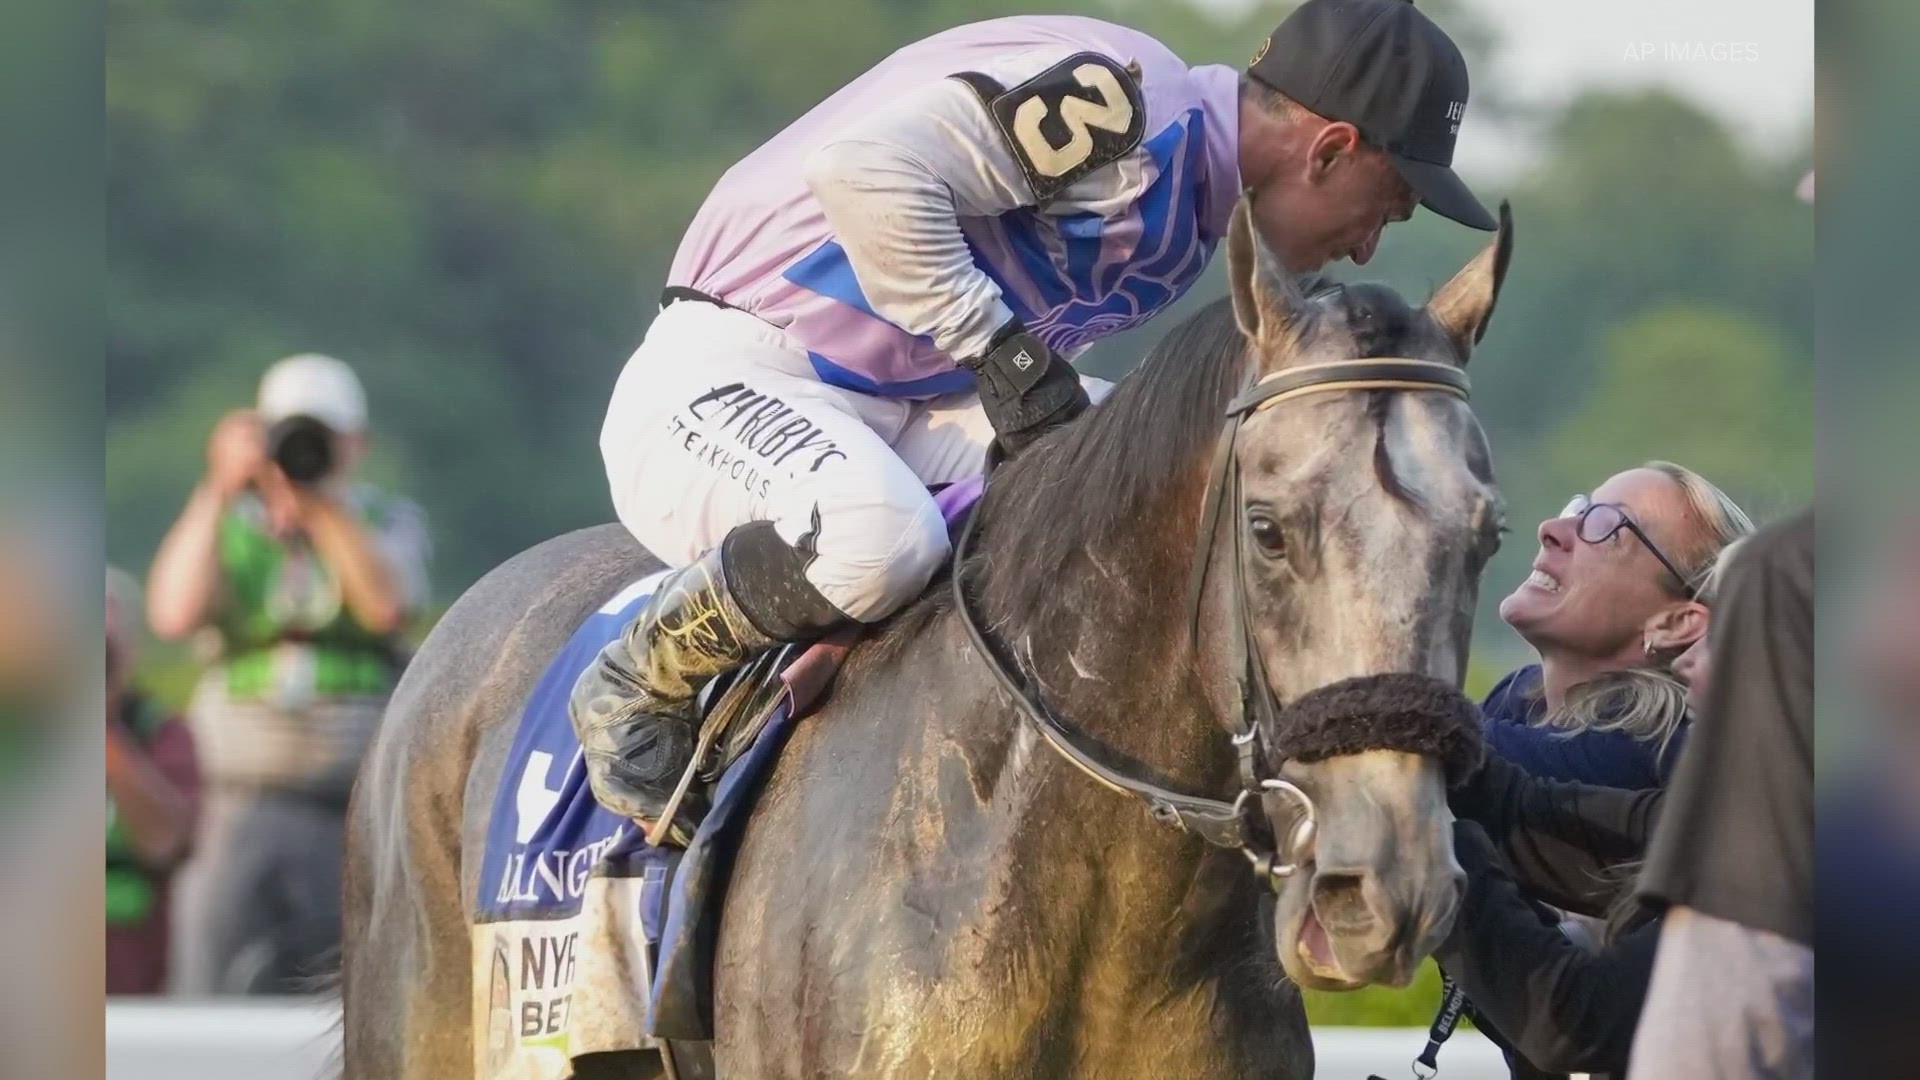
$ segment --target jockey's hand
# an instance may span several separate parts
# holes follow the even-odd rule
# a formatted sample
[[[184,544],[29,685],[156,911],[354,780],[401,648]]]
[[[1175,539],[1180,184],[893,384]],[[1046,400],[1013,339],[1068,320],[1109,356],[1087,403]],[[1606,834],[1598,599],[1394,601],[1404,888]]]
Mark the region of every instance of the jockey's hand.
[[[980,398],[1003,455],[1009,458],[1052,429],[1073,419],[1087,408],[1090,400],[1071,364],[1056,354],[1016,319],[1010,320],[996,333],[986,353],[961,362],[961,366],[975,374]]]

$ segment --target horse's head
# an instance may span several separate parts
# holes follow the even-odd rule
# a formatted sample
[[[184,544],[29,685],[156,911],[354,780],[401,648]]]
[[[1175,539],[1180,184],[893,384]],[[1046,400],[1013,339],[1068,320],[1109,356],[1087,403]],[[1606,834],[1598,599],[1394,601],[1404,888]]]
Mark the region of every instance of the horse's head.
[[[1479,576],[1499,542],[1503,515],[1483,433],[1465,399],[1457,394],[1364,377],[1352,389],[1276,397],[1244,417],[1237,436],[1238,498],[1228,506],[1243,530],[1238,565],[1252,641],[1281,710],[1262,734],[1275,769],[1310,795],[1319,809],[1312,854],[1280,891],[1276,928],[1281,962],[1296,983],[1337,990],[1380,981],[1402,985],[1449,930],[1464,879],[1452,852],[1446,766],[1480,753],[1474,713],[1455,688],[1464,676]],[[1511,216],[1504,205],[1497,239],[1419,309],[1381,285],[1298,284],[1264,274],[1244,205],[1235,214],[1228,242],[1234,313],[1260,377],[1292,376],[1304,365],[1385,357],[1463,366],[1487,326],[1512,248]]]

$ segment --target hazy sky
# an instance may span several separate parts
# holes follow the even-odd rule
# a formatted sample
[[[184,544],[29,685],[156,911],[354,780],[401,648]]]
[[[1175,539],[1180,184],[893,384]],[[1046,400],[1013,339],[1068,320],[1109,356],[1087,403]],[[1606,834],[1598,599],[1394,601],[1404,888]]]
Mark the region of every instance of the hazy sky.
[[[1474,71],[1476,82],[1491,78],[1522,99],[1553,104],[1595,84],[1614,86],[1664,85],[1674,88],[1726,118],[1756,146],[1795,144],[1810,127],[1813,96],[1813,0],[1460,0],[1499,30],[1502,42],[1493,72]],[[1472,124],[1471,108],[1457,149],[1464,167],[1510,161],[1516,150],[1509,136]],[[1235,11],[1262,5],[1259,0],[1203,0]]]

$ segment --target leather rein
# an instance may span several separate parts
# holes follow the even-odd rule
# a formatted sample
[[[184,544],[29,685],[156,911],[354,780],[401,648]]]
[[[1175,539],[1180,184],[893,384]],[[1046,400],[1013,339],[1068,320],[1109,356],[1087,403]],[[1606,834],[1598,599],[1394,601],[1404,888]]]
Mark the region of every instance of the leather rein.
[[[1231,802],[1171,790],[1109,766],[1087,748],[1078,732],[1060,718],[988,639],[969,603],[963,571],[982,514],[976,509],[963,528],[955,549],[951,586],[958,619],[1000,686],[1018,703],[1022,715],[1057,753],[1103,787],[1145,802],[1154,821],[1194,835],[1216,847],[1242,852],[1256,875],[1275,891],[1309,859],[1317,828],[1316,806],[1304,790],[1267,770],[1266,734],[1274,730],[1279,709],[1253,634],[1245,577],[1243,520],[1232,527],[1233,586],[1230,630],[1244,667],[1236,679],[1242,706],[1226,720],[1242,787]],[[1241,483],[1235,466],[1237,433],[1249,417],[1282,401],[1308,394],[1355,391],[1438,391],[1467,399],[1470,386],[1465,371],[1450,364],[1403,358],[1369,358],[1291,367],[1256,380],[1231,399],[1210,465],[1196,557],[1188,594],[1187,648],[1198,648],[1200,614],[1220,520],[1228,503],[1241,502]],[[1281,820],[1290,822],[1278,844],[1271,834]]]

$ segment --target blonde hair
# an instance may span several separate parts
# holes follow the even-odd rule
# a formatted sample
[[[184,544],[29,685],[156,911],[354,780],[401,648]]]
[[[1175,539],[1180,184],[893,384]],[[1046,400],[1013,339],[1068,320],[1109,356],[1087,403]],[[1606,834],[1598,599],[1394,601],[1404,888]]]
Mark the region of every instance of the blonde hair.
[[[1686,713],[1686,686],[1666,668],[1649,666],[1606,672],[1569,689],[1566,699],[1559,708],[1550,710],[1540,723],[1545,727],[1561,729],[1567,735],[1583,732],[1619,732],[1654,745],[1656,759],[1664,757]]]
[[[1696,592],[1702,589],[1706,579],[1715,573],[1721,553],[1755,530],[1755,525],[1747,513],[1725,492],[1701,475],[1683,466],[1663,460],[1650,460],[1640,467],[1666,475],[1680,488],[1686,503],[1689,528],[1687,538],[1676,545],[1677,551],[1669,553]]]
[[[1542,726],[1561,729],[1570,734],[1583,731],[1619,732],[1654,745],[1656,759],[1664,759],[1677,730],[1687,714],[1686,687],[1671,671],[1672,656],[1661,656],[1646,666],[1605,673],[1571,688],[1564,703],[1541,719]],[[1670,554],[1695,592],[1696,601],[1711,608],[1735,549],[1755,528],[1753,521],[1728,495],[1698,473],[1674,463],[1655,460],[1641,467],[1665,474],[1680,487],[1687,502],[1688,536]]]

